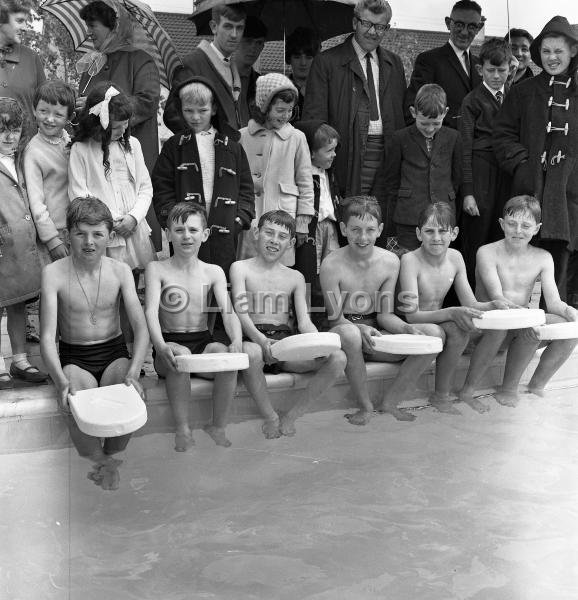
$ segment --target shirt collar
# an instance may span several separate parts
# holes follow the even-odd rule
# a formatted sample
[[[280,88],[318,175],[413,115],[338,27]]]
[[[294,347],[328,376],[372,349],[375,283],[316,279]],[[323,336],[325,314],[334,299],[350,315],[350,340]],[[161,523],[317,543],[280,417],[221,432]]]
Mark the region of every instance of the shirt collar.
[[[461,63],[463,59],[463,53],[464,51],[468,52],[468,56],[470,56],[470,47],[469,47],[465,50],[464,50],[457,48],[451,39],[449,39],[448,42],[450,46],[451,46]]]
[[[499,91],[504,95],[504,92],[505,86],[501,86],[500,90],[494,90],[489,87],[486,83],[485,81],[482,81],[483,84],[486,89],[491,93],[494,98],[496,97],[496,93]]]
[[[355,52],[360,62],[365,60],[365,57],[367,53],[363,48],[359,45],[354,36],[352,38],[352,44]],[[375,49],[370,53],[375,62],[377,62],[377,50]]]
[[[209,130],[200,132],[195,134],[197,136],[214,136],[216,132],[215,128],[212,125]]]
[[[230,61],[231,57],[225,57],[224,55],[217,47],[212,41],[210,45],[219,58],[224,62],[230,65]]]
[[[326,173],[325,169],[316,166],[312,164],[312,173],[318,175],[323,175]]]

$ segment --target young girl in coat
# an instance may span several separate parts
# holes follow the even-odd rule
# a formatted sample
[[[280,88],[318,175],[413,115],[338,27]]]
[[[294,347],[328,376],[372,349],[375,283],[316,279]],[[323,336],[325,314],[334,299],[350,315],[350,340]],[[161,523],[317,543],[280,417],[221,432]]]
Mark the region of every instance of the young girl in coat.
[[[20,140],[25,119],[23,109],[17,101],[11,98],[1,97],[0,102],[0,187],[2,191],[0,205],[0,321],[5,307],[7,314],[7,328],[12,350],[12,362],[8,373],[2,356],[0,356],[0,389],[10,388],[13,384],[12,378],[38,383],[46,380],[48,376],[29,363],[26,351],[26,316],[25,301],[39,295],[41,272],[43,261],[36,243],[36,231],[24,185],[24,179],[21,165]]]
[[[129,121],[132,115],[132,105],[129,97],[106,82],[97,86],[89,93],[85,107],[80,116],[77,132],[71,143],[69,166],[69,196],[71,201],[77,197],[95,196],[102,200],[108,207],[113,215],[115,236],[107,250],[107,256],[128,264],[132,270],[143,270],[150,261],[156,259],[150,238],[150,229],[145,218],[152,199],[152,186],[139,141],[130,135]]]
[[[70,201],[78,197],[94,196],[102,200],[113,214],[115,235],[107,248],[107,256],[125,263],[133,270],[136,285],[140,272],[156,257],[150,236],[151,230],[145,219],[152,197],[152,186],[139,141],[130,135],[129,121],[132,115],[132,104],[128,96],[107,81],[95,86],[88,94],[85,106],[80,116],[77,132],[71,143],[68,175],[69,179],[68,189]],[[123,329],[128,345],[132,340],[132,334]],[[129,323],[125,318],[120,322]]]

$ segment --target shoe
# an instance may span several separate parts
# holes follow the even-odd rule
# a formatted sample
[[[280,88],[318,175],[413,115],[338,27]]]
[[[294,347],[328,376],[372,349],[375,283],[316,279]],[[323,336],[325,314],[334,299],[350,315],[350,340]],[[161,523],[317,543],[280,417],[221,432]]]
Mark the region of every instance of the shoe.
[[[1,372],[0,375],[0,390],[9,389],[13,388],[14,387],[14,383],[11,376],[6,372]]]
[[[40,371],[35,367],[31,365],[24,369],[19,368],[13,363],[10,367],[10,375],[15,378],[32,383],[40,383],[46,381],[49,375]]]

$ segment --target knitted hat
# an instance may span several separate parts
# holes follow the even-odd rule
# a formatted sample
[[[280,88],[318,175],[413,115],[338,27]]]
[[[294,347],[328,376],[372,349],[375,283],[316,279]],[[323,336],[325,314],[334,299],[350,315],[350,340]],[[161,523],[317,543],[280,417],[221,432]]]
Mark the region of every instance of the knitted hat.
[[[298,97],[298,90],[288,77],[280,73],[272,72],[257,78],[256,84],[256,92],[255,101],[257,106],[262,113],[266,113],[273,97],[279,92],[287,90],[293,90]]]
[[[578,34],[569,23],[565,17],[559,16],[555,16],[546,24],[541,32],[532,42],[530,48],[530,52],[532,59],[537,66],[542,67],[542,64],[540,54],[540,47],[543,39],[549,35],[560,35],[566,37],[571,45],[578,43]]]

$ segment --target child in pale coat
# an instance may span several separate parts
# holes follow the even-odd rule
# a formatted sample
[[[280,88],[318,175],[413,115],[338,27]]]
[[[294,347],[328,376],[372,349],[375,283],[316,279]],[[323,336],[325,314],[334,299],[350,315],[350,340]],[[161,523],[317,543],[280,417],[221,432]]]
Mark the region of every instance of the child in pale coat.
[[[134,273],[136,269],[143,270],[150,261],[156,259],[150,236],[151,230],[145,219],[152,197],[152,186],[139,141],[130,135],[129,122],[132,115],[132,106],[129,97],[106,81],[94,87],[88,95],[85,107],[79,118],[79,126],[71,145],[68,176],[69,180],[68,188],[70,200],[80,197],[94,196],[100,198],[108,207],[113,215],[115,235],[107,248],[107,256],[127,263]]]
[[[270,73],[257,79],[255,101],[257,109],[247,127],[241,129],[241,143],[245,150],[249,161],[255,190],[255,210],[256,216],[252,232],[246,232],[239,254],[242,259],[254,257],[256,253],[254,236],[258,219],[267,211],[282,209],[296,219],[297,229],[297,246],[306,241],[308,226],[314,213],[314,196],[310,153],[305,136],[302,132],[297,130],[289,123],[298,97],[298,91],[291,81],[280,73]],[[294,253],[291,248],[285,253],[282,262],[291,267],[294,263]]]
[[[23,109],[17,101],[11,98],[0,98],[0,189],[2,193],[0,204],[0,319],[5,307],[7,312],[7,326],[12,352],[12,363],[8,374],[2,355],[0,358],[0,389],[13,387],[12,377],[34,383],[38,383],[46,380],[48,376],[29,363],[26,351],[26,302],[39,294],[41,272],[43,261],[36,243],[36,231],[32,218],[24,184],[19,144],[25,119]]]

